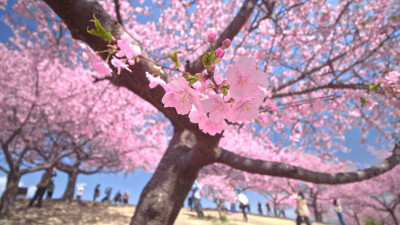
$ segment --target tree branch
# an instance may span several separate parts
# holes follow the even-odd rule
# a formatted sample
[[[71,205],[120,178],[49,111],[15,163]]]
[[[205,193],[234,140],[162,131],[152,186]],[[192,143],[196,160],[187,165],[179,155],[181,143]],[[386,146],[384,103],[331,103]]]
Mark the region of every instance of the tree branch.
[[[1,166],[0,167],[0,171],[2,171],[7,174],[10,173],[8,172],[10,171],[5,168]]]
[[[220,46],[225,39],[228,39],[233,40],[233,39],[240,31],[240,30],[246,22],[252,13],[254,8],[255,8],[257,1],[258,0],[246,0],[243,4],[239,12],[218,38],[215,43],[215,46]],[[202,61],[202,56],[200,56],[190,65],[188,73],[193,74],[201,72],[204,68]],[[209,52],[212,49],[208,49]]]
[[[393,154],[382,162],[372,167],[354,172],[332,173],[322,173],[309,170],[283,163],[267,161],[252,159],[240,156],[218,147],[215,151],[216,162],[224,164],[236,169],[247,172],[257,174],[261,174],[265,175],[283,177],[300,180],[317,184],[345,184],[369,179],[389,171],[400,163],[400,142],[394,146]]]
[[[123,22],[120,12],[120,5],[119,0],[114,0],[115,8],[115,10],[117,17],[118,22],[122,25],[120,26],[123,26]]]
[[[275,98],[291,96],[305,94],[318,90],[323,89],[345,89],[364,90],[369,90],[369,86],[366,84],[352,84],[338,83],[334,84],[330,83],[328,84],[322,85],[304,89],[302,90],[292,91],[277,93],[273,93],[271,97],[271,98]]]
[[[97,1],[85,0],[77,0],[73,1],[67,0],[44,0],[63,21],[67,26],[73,38],[81,40],[89,45],[94,51],[101,51],[107,49],[107,43],[102,38],[98,38],[88,33],[86,28],[94,25],[90,22],[95,14],[106,31],[109,31],[117,40],[124,32],[123,27],[108,14]],[[138,60],[134,65],[129,67],[133,72],[128,72],[127,70],[123,70],[120,75],[110,77],[110,82],[117,86],[125,87],[151,104],[166,116],[175,125],[179,125],[196,132],[200,135],[203,135],[196,124],[191,123],[187,115],[179,115],[174,108],[165,108],[161,100],[166,91],[160,86],[152,89],[149,88],[149,82],[144,72],[155,73],[154,62],[147,60]],[[145,50],[137,40],[132,39],[133,44],[137,45],[141,48],[143,58],[153,59]],[[171,78],[165,73],[161,78],[168,82]],[[104,60],[108,57],[106,53],[100,55]],[[114,68],[109,61],[110,68]]]

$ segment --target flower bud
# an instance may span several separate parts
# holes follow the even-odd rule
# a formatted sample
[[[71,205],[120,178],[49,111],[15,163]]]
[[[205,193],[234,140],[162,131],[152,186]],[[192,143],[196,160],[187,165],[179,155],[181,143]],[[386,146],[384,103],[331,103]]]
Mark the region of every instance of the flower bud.
[[[225,39],[222,43],[222,44],[221,48],[224,49],[228,49],[230,47],[231,43],[231,42],[229,39]]]
[[[216,38],[216,34],[213,32],[209,32],[207,36],[207,41],[211,44],[213,44],[214,43]]]
[[[222,58],[224,56],[225,52],[223,49],[219,48],[216,50],[215,49],[215,54],[217,57],[218,58]]]

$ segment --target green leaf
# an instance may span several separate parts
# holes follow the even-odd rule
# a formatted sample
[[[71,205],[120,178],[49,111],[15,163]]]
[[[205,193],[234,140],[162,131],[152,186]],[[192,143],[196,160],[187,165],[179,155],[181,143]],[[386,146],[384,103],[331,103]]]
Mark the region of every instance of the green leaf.
[[[224,85],[222,87],[222,92],[225,97],[228,93],[229,88],[230,90],[230,85],[228,84]]]
[[[193,76],[184,76],[184,77],[188,82],[189,80],[189,85],[191,88],[196,81],[197,83],[197,78]]]
[[[381,81],[376,84],[375,85],[369,84],[369,90],[374,91],[376,91],[378,88],[383,82],[384,81]]]
[[[174,55],[168,54],[168,56],[175,64],[177,68],[178,66],[179,68],[180,64],[178,60],[177,50],[175,50],[173,54]]]
[[[95,16],[95,14],[93,14],[93,18],[95,19],[90,20],[90,22],[94,22],[96,30],[94,29],[89,29],[89,25],[87,28],[87,31],[88,33],[102,38],[106,41],[108,42],[112,41],[112,37],[111,33],[110,33],[103,28],[100,22]]]
[[[369,103],[371,102],[367,99],[362,97],[360,99],[362,104],[364,105]]]
[[[196,81],[197,83],[197,80],[191,80],[189,81],[189,85],[191,88]]]

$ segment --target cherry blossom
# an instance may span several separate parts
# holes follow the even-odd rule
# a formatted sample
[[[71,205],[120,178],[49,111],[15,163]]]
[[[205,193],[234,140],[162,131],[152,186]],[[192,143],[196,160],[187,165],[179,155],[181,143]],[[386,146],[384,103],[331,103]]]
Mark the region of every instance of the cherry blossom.
[[[178,113],[183,115],[188,113],[191,109],[193,104],[198,107],[200,106],[198,94],[195,90],[190,88],[187,81],[182,77],[180,77],[175,80],[167,84],[168,91],[162,99],[162,101],[165,107],[174,107]]]
[[[226,73],[227,81],[231,86],[230,92],[232,97],[235,99],[242,99],[248,97],[259,95],[262,94],[258,87],[259,86],[263,87],[267,85],[268,79],[267,75],[263,72],[256,69],[256,62],[254,58],[248,58],[242,57],[233,65],[228,66]]]

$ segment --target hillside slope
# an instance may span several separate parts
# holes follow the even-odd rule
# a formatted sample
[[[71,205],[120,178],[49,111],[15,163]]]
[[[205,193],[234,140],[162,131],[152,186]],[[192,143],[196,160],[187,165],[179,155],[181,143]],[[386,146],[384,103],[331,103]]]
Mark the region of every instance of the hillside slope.
[[[67,203],[55,200],[44,200],[42,209],[34,207],[30,208],[27,207],[28,201],[17,202],[16,207],[11,218],[6,220],[0,220],[0,224],[9,225],[24,225],[28,224],[53,225],[85,225],[89,224],[98,225],[128,225],[135,209],[135,206],[129,205],[126,206],[114,205],[107,203],[95,203],[83,201],[84,202],[75,202]],[[264,224],[273,225],[294,225],[296,221],[285,219],[279,219],[271,217],[265,217],[253,215],[249,215],[249,222],[244,224],[242,214],[238,213],[234,215],[227,214],[227,222],[221,222],[219,221],[217,212],[212,210],[205,210],[205,219],[198,219],[195,212],[192,212],[184,207],[180,213],[174,225],[260,225]],[[313,223],[313,225],[318,225],[318,223]]]

